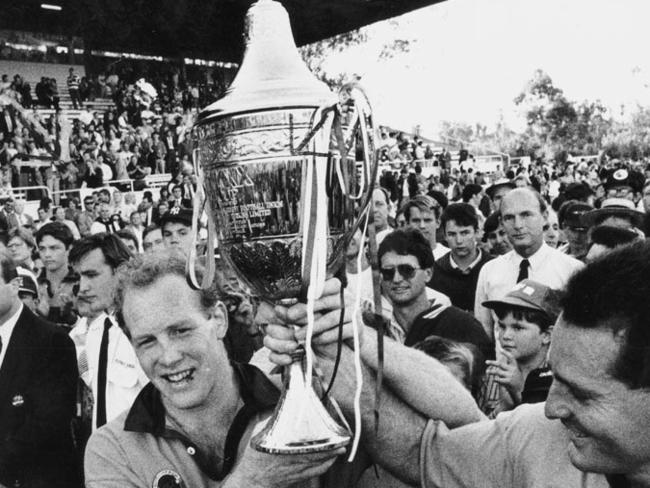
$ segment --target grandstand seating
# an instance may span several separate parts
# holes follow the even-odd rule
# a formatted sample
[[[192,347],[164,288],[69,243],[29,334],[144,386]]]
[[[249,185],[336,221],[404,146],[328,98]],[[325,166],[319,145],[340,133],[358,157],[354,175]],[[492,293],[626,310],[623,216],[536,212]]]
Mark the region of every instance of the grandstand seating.
[[[13,61],[0,61],[0,74],[7,74],[11,80],[15,74],[20,74],[30,85],[32,92],[32,96],[35,100],[35,86],[43,76],[56,79],[60,101],[59,105],[68,120],[73,120],[79,117],[81,110],[74,110],[67,86],[67,79],[69,67],[73,66],[76,72],[81,76],[85,75],[85,70],[83,66],[77,65],[25,62]],[[98,98],[93,101],[84,102],[84,108],[90,112],[97,111],[103,112],[114,107],[113,101],[108,98]],[[53,109],[37,108],[37,111],[42,119],[47,119],[55,112]]]

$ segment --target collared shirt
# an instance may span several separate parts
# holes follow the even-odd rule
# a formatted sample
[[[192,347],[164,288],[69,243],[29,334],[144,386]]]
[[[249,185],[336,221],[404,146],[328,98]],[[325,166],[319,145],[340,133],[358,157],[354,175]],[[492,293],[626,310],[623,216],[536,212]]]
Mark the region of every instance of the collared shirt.
[[[440,259],[447,254],[450,250],[449,248],[439,243],[435,243],[437,244],[433,250],[434,261]]]
[[[382,296],[382,302],[383,308],[382,313],[384,317],[390,317],[390,320],[387,324],[386,334],[391,338],[398,342],[404,344],[407,336],[407,332],[397,320],[393,312],[393,307],[389,300]],[[451,305],[450,299],[442,293],[427,287],[426,290],[427,298],[429,301],[430,307],[427,313],[433,314],[437,315]],[[432,314],[430,318],[435,317]]]
[[[91,389],[95,399],[97,395],[99,355],[104,326],[104,322],[107,317],[114,324],[109,330],[109,338],[107,360],[106,391],[106,417],[108,422],[130,407],[142,388],[149,382],[140,366],[130,341],[122,331],[113,316],[102,313],[89,324],[86,339],[85,347],[88,364],[88,374],[85,378],[88,385]],[[95,426],[96,410],[96,404],[93,408],[93,426]]]
[[[450,265],[452,269],[458,269],[465,274],[469,274],[474,267],[480,262],[483,256],[481,249],[477,249],[477,256],[466,268],[462,269],[458,266],[453,257],[453,254],[450,255]]]
[[[169,425],[160,395],[152,384],[148,384],[134,401],[132,408],[93,434],[88,443],[85,460],[86,488],[98,488],[120,486],[141,486],[145,487],[182,486],[194,488],[215,488],[221,486],[223,480],[230,472],[249,444],[251,436],[259,429],[279,399],[279,391],[258,368],[247,364],[232,363],[243,404],[228,432],[224,449],[224,467],[220,472],[203,457],[197,445]],[[354,485],[351,481],[355,476],[343,477],[343,472],[350,472],[351,464],[338,461],[320,481],[327,486],[342,488]],[[293,488],[321,486],[312,480],[296,484]],[[161,477],[167,477],[168,484],[163,484]]]
[[[7,351],[13,331],[16,325],[20,315],[23,310],[23,304],[21,303],[16,313],[9,318],[5,323],[0,325],[0,338],[2,342],[2,348],[0,352],[0,370]]]
[[[475,298],[474,313],[476,317],[483,325],[487,333],[493,338],[493,329],[495,321],[493,313],[482,305],[484,301],[499,299],[506,295],[516,285],[521,261],[525,259],[513,250],[488,262],[483,266],[479,274]],[[528,258],[529,264],[529,278],[554,289],[562,289],[566,284],[570,276],[585,264],[543,243],[539,250]]]

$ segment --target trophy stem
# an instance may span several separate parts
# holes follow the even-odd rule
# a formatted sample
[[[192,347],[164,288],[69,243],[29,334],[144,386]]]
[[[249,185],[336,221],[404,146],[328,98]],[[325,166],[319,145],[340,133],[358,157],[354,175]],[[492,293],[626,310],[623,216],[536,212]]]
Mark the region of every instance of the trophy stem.
[[[254,436],[251,441],[251,445],[259,451],[276,454],[296,454],[327,451],[337,449],[348,444],[350,440],[350,435],[345,428],[338,424],[329,414],[314,391],[311,384],[311,372],[305,372],[304,350],[296,352],[296,360],[290,365],[285,367],[284,390],[273,414],[261,432]]]

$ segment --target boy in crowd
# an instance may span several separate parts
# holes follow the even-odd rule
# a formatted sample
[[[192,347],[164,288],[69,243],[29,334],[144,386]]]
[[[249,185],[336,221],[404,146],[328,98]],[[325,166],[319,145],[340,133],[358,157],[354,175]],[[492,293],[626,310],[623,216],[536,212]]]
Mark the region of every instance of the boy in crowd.
[[[496,330],[500,351],[496,360],[488,360],[487,376],[479,403],[488,415],[495,416],[500,412],[510,410],[522,403],[537,403],[545,400],[552,381],[552,375],[547,364],[547,356],[550,344],[552,328],[559,314],[559,293],[552,289],[535,281],[527,279],[519,283],[502,299],[483,302],[484,306],[493,310],[498,318]]]

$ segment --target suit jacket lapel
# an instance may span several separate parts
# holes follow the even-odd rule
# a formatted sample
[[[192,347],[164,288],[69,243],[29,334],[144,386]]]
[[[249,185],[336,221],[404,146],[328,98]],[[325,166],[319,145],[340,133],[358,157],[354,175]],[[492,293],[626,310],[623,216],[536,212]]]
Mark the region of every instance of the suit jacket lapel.
[[[29,341],[29,310],[24,306],[11,336],[3,362],[0,368],[0,401],[4,402],[11,393],[11,388],[15,381],[23,381],[19,369],[21,363],[24,365],[29,364],[30,358],[26,357]]]

